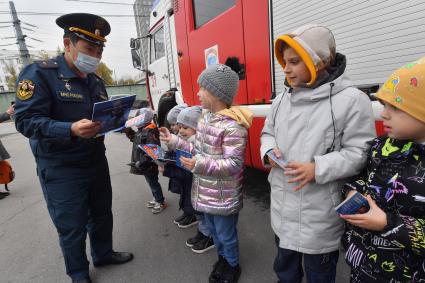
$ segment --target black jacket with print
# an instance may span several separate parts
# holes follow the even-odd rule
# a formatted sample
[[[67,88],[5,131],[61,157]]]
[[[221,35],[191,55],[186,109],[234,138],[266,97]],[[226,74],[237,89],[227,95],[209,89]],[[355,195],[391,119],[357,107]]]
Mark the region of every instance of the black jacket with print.
[[[388,138],[378,138],[373,141],[368,157],[367,166],[362,173],[344,186],[343,191],[343,197],[351,190],[355,190],[363,194],[370,194],[377,204],[387,215],[388,224],[384,230],[379,232],[363,229],[346,223],[346,227],[342,240],[346,253],[345,259],[352,269],[352,282],[425,282],[425,145],[418,144],[407,141],[400,141]]]

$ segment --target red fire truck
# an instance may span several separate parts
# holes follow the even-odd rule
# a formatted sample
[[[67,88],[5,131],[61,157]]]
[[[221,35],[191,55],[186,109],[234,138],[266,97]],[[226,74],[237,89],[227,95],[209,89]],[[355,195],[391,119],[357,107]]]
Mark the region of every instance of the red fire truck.
[[[147,33],[131,41],[134,66],[146,72],[146,83],[151,104],[156,110],[162,95],[171,89],[176,91],[176,103],[199,104],[197,96],[198,86],[196,82],[201,71],[211,64],[224,62],[228,56],[238,56],[245,69],[240,76],[240,88],[234,103],[248,106],[255,114],[254,124],[249,131],[247,165],[257,168],[262,168],[259,152],[260,144],[260,133],[272,99],[283,89],[284,75],[280,66],[274,58],[273,41],[278,35],[289,32],[302,25],[309,23],[315,23],[325,25],[333,31],[337,44],[337,51],[347,55],[347,72],[354,84],[369,94],[373,94],[392,71],[404,64],[422,56],[425,45],[425,26],[421,23],[425,10],[425,1],[362,1],[316,0],[284,1],[279,0],[155,0],[152,5]],[[379,119],[380,104],[373,101],[378,135],[382,131]],[[144,30],[139,25],[137,31]],[[135,6],[142,0],[136,0]]]

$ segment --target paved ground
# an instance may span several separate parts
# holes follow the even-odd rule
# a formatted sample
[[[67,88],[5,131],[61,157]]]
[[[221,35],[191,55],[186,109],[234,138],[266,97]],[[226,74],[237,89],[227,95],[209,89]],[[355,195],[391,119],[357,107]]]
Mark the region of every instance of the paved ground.
[[[123,135],[113,134],[107,136],[106,142],[113,187],[114,245],[116,250],[131,251],[136,255],[134,261],[125,265],[98,269],[91,268],[91,275],[94,282],[110,283],[129,282],[157,283],[170,282],[206,282],[216,257],[215,250],[202,255],[192,253],[185,245],[185,240],[196,233],[196,228],[182,230],[172,223],[172,219],[177,216],[178,199],[175,194],[164,192],[170,205],[162,214],[154,215],[145,207],[145,203],[152,198],[143,177],[130,175],[125,164],[129,161],[131,145]],[[58,244],[57,235],[48,214],[35,171],[35,164],[26,138],[17,133],[12,123],[2,123],[0,127],[0,138],[12,157],[11,161],[16,172],[16,180],[10,185],[11,195],[0,201],[0,282],[42,282],[47,283],[70,282],[65,274],[62,255]],[[269,190],[264,174],[254,171],[247,171],[246,194],[245,205],[240,216],[239,227],[242,274],[240,283],[277,282],[272,267],[275,251],[270,223],[268,205]],[[337,282],[347,282],[347,268],[340,259]],[[167,180],[162,177],[161,182],[166,189]]]

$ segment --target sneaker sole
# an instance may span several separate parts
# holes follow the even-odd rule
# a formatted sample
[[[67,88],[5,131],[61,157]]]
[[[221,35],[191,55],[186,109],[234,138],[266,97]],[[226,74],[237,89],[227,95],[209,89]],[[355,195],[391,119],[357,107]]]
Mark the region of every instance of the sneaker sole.
[[[162,212],[165,208],[159,211],[153,210],[152,211],[153,214],[158,214]]]
[[[191,251],[192,249],[192,252],[199,254],[205,253],[206,252],[216,247],[214,246],[216,245],[212,245],[202,250],[194,250],[192,247]]]
[[[181,225],[179,222],[178,226],[179,228],[184,229],[197,225],[199,221],[196,221],[187,225]]]
[[[187,247],[191,248],[195,245],[194,244],[190,244],[187,242],[185,243]]]

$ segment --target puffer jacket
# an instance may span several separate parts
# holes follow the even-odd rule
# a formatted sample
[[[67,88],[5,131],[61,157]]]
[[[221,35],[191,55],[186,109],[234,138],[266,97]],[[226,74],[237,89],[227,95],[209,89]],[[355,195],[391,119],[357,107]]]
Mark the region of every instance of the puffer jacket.
[[[314,88],[288,88],[273,101],[271,110],[266,119],[261,138],[261,155],[263,162],[268,151],[278,147],[286,160],[304,163],[315,162],[315,181],[309,183],[297,192],[292,189],[299,183],[291,184],[287,182],[293,176],[286,176],[281,168],[272,168],[269,177],[271,188],[271,224],[273,230],[280,240],[279,247],[309,254],[321,254],[338,250],[344,224],[334,209],[340,202],[340,190],[345,178],[350,177],[360,172],[366,160],[368,146],[367,142],[375,138],[374,118],[370,100],[364,93],[353,87],[345,74],[345,57],[338,55],[338,68],[329,75],[330,80]],[[331,110],[330,97],[333,105]]]
[[[205,112],[202,114],[198,124],[196,136],[195,146],[174,135],[169,144],[169,148],[175,148],[191,152],[196,158],[196,163],[193,171],[193,181],[191,194],[192,204],[195,210],[209,214],[226,216],[239,212],[243,206],[242,183],[245,155],[247,140],[247,130],[250,126],[252,122],[252,114],[248,109],[240,107],[232,107],[215,113]]]

